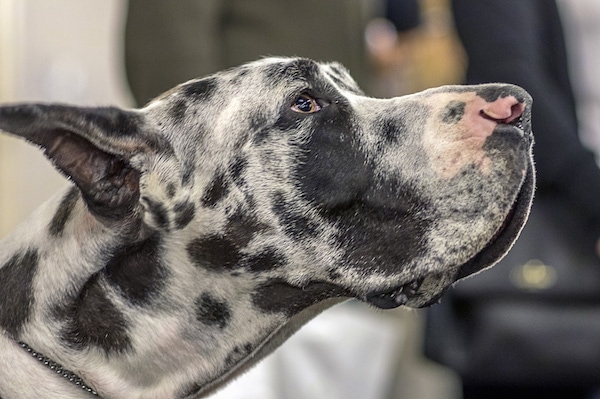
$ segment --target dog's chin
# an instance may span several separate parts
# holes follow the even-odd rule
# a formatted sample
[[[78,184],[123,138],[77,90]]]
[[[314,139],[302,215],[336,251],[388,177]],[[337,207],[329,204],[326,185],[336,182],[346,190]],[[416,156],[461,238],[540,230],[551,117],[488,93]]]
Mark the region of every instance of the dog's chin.
[[[395,308],[399,306],[406,306],[416,308],[426,307],[439,302],[440,298],[454,282],[484,270],[494,265],[506,254],[518,237],[528,217],[533,196],[535,177],[533,167],[529,166],[526,177],[516,198],[503,223],[481,251],[474,255],[457,269],[453,268],[448,273],[438,272],[432,274],[418,277],[401,285],[368,293],[362,300],[378,308],[385,309]]]

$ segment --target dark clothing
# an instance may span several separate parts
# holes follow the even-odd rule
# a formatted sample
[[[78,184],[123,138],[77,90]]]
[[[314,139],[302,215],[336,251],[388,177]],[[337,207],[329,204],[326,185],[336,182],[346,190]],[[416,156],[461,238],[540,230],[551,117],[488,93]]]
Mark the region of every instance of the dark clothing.
[[[600,172],[591,153],[579,141],[574,99],[568,74],[564,37],[556,3],[550,0],[452,0],[452,6],[457,30],[468,56],[467,83],[506,82],[517,84],[529,91],[534,98],[533,113],[533,128],[536,141],[534,149],[538,180],[538,195],[563,195],[566,201],[580,210],[589,227],[589,234],[595,239],[600,238]]]
[[[568,63],[562,27],[556,3],[552,0],[451,0],[457,31],[468,56],[467,83],[508,82],[523,86],[533,97],[532,121],[535,140],[534,153],[538,183],[537,198],[551,195],[573,209],[578,211],[587,229],[585,236],[591,240],[585,246],[592,253],[595,242],[600,238],[600,171],[591,152],[585,149],[578,137],[578,126],[575,108],[575,103],[568,72]],[[536,381],[530,381],[531,386],[487,385],[465,379],[463,399],[496,398],[586,398],[589,387],[551,387],[536,385]]]
[[[417,28],[421,23],[421,15],[420,2],[416,0],[386,0],[384,4],[385,8],[384,15],[393,24],[397,31],[401,32]]]
[[[126,28],[125,46],[126,66],[129,83],[137,101],[141,105],[177,84],[266,56],[300,56],[322,61],[338,61],[345,65],[359,84],[366,90],[368,75],[368,65],[363,35],[369,12],[363,0],[304,0],[300,2],[285,0],[130,0]]]

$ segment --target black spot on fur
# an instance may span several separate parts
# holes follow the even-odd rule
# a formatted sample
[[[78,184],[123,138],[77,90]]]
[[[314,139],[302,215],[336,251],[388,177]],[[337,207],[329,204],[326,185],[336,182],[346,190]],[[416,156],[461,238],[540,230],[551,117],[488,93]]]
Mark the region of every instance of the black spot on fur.
[[[225,328],[228,324],[231,318],[231,312],[226,302],[220,301],[207,293],[203,293],[195,302],[196,308],[196,316],[197,320],[206,325],[211,326],[215,326],[221,329]]]
[[[452,101],[445,107],[442,118],[442,122],[452,124],[459,122],[463,118],[465,110],[466,103],[461,101]]]
[[[58,207],[57,211],[53,217],[50,223],[49,228],[49,232],[51,236],[61,236],[65,226],[68,221],[77,201],[79,198],[79,191],[76,186],[73,186],[67,193],[63,199]]]
[[[210,77],[199,80],[196,80],[186,84],[182,88],[183,92],[188,98],[199,101],[208,100],[213,94],[218,86],[216,77]]]
[[[214,235],[203,237],[193,240],[187,246],[187,252],[192,261],[199,267],[205,268],[217,271],[221,271],[224,269],[232,269],[238,266],[241,256],[237,246],[227,238]]]
[[[182,169],[182,186],[188,186],[193,183],[193,179],[195,171],[195,155],[186,155],[191,158],[185,159]]]
[[[267,123],[267,119],[264,114],[259,113],[255,113],[251,115],[250,122],[250,129],[253,131],[259,131],[266,127]]]
[[[286,63],[281,62],[277,62],[269,65],[264,68],[265,82],[278,82],[284,76],[285,72]]]
[[[229,188],[227,183],[223,174],[218,174],[213,180],[210,184],[208,189],[202,198],[202,204],[207,207],[212,207],[216,205],[228,192]]]
[[[29,319],[34,299],[32,283],[37,267],[39,258],[37,250],[33,249],[29,249],[24,253],[19,253],[12,256],[7,263],[0,268],[0,327],[14,338],[18,337],[24,325]]]
[[[242,157],[237,157],[231,165],[230,168],[230,175],[233,181],[237,183],[241,183],[242,178],[241,177],[248,164],[248,160]]]
[[[167,187],[167,194],[169,198],[173,198],[175,195],[177,191],[175,186],[173,183],[169,183]]]
[[[184,98],[178,98],[171,106],[168,111],[170,118],[176,123],[182,123],[185,118],[188,107],[189,106],[187,100]]]
[[[254,217],[250,211],[243,212],[239,211],[230,216],[226,227],[227,237],[239,248],[245,248],[257,232],[263,231],[267,229],[266,225],[261,223]]]
[[[141,117],[135,113],[122,110],[116,107],[104,107],[100,108],[95,108],[93,112],[87,113],[90,122],[95,125],[106,135],[118,136],[120,137],[136,135],[139,131],[139,127],[141,124]]]
[[[261,129],[256,131],[252,139],[253,144],[260,145],[268,142],[269,140],[270,134],[272,133],[272,129],[270,128],[265,127]]]
[[[109,299],[106,293],[106,285],[102,282],[102,278],[97,274],[90,279],[77,298],[73,299],[69,304],[56,310],[57,316],[66,320],[62,333],[61,339],[73,349],[84,350],[92,346],[101,347],[107,354],[125,352],[131,349],[131,344],[128,332],[128,324],[125,317]]]
[[[142,198],[147,206],[147,211],[152,214],[152,218],[158,227],[163,229],[169,227],[169,220],[167,211],[164,206],[161,202],[155,201],[150,198],[146,196]]]
[[[250,271],[259,273],[264,271],[273,270],[285,264],[285,258],[274,249],[270,248],[271,249],[266,249],[257,254],[251,256],[247,259],[246,264]]]
[[[273,201],[273,210],[278,217],[287,234],[296,239],[309,236],[316,236],[319,231],[319,224],[301,213],[297,211],[296,207],[289,205],[281,193],[275,193]]]
[[[126,246],[120,249],[107,264],[105,268],[106,276],[108,282],[119,289],[122,294],[126,298],[132,303],[139,306],[147,305],[150,300],[158,294],[160,290],[164,287],[167,276],[167,270],[163,265],[160,256],[161,252],[161,246],[160,241],[156,235],[140,243]]]
[[[174,210],[176,213],[175,222],[177,229],[182,229],[188,225],[193,219],[195,215],[195,207],[193,203],[189,202],[182,202],[175,205]]]
[[[282,313],[288,316],[292,316],[306,308],[328,298],[339,297],[348,297],[352,295],[341,288],[327,283],[320,282],[312,283],[304,287],[299,287],[293,286],[281,280],[273,280],[257,287],[256,291],[252,298],[253,304],[266,313]]]
[[[403,121],[399,119],[386,119],[381,122],[381,133],[384,139],[387,144],[395,144],[399,142],[404,137],[407,130],[405,125]]]
[[[331,268],[333,269],[328,270],[328,276],[331,280],[335,281],[341,278],[342,277],[340,273],[337,269]]]

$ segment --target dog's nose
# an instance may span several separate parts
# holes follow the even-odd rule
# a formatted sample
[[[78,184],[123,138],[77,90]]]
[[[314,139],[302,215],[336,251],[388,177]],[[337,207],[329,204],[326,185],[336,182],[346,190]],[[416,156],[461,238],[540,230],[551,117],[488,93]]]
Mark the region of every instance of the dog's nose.
[[[522,101],[521,103],[515,96],[510,95],[498,98],[491,102],[485,104],[480,111],[480,115],[485,118],[492,120],[498,123],[502,123],[509,124],[521,117],[525,109],[525,105]]]

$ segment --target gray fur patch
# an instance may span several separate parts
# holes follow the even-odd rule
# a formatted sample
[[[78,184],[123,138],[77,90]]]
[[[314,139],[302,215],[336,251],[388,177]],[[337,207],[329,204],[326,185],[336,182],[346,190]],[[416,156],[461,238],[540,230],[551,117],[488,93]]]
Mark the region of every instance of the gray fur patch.
[[[465,112],[466,103],[462,101],[451,101],[446,107],[443,112],[442,122],[450,124],[459,122],[462,118]]]

